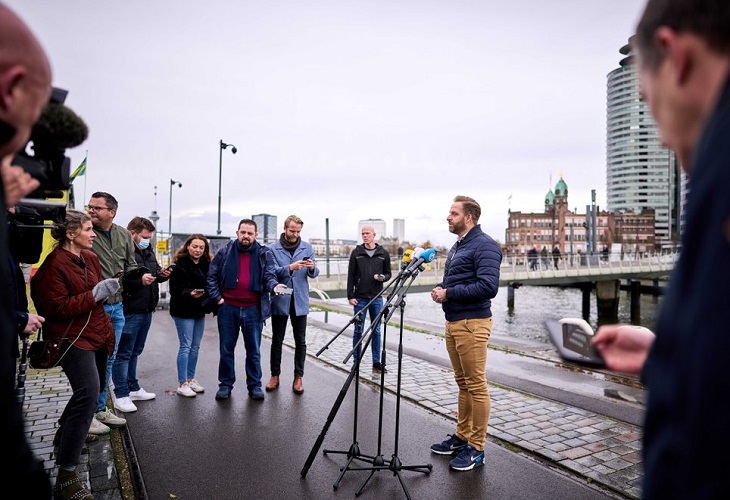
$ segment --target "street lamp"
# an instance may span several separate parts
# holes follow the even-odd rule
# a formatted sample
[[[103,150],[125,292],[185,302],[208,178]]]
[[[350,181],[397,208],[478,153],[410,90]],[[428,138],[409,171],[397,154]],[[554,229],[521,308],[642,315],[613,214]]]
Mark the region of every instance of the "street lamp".
[[[220,140],[219,147],[219,178],[218,201],[217,230],[217,235],[221,234],[220,220],[221,218],[221,198],[222,176],[222,151],[231,145],[231,150],[233,154],[237,154],[237,148],[231,144],[227,144]]]
[[[171,226],[172,214],[172,199],[173,187],[176,183],[181,189],[182,185],[180,182],[170,179],[170,185],[169,208],[169,221],[168,226],[169,238],[173,237],[172,236]]]

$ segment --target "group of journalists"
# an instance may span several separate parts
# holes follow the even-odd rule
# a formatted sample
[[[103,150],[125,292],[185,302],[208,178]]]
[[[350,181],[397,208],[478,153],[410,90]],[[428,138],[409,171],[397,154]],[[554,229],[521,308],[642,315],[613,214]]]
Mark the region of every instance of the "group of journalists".
[[[26,441],[24,420],[15,382],[19,340],[42,327],[45,337],[64,341],[59,363],[74,391],[61,415],[54,441],[56,466],[55,498],[93,499],[76,470],[85,441],[127,423],[107,406],[109,381],[113,382],[117,408],[136,409],[135,401],[155,399],[136,380],[136,365],[156,304],[158,283],[170,280],[171,312],[181,341],[177,358],[178,394],[190,398],[205,390],[194,376],[205,315],[216,313],[220,340],[219,385],[215,400],[228,400],[235,384],[234,350],[241,331],[246,350],[245,366],[247,395],[254,400],[264,399],[259,348],[263,321],[272,315],[298,317],[304,311],[294,278],[308,280],[318,272],[307,243],[300,240],[301,218],[288,218],[276,251],[258,244],[256,222],[243,218],[234,239],[212,257],[206,237],[193,234],[175,254],[174,267],[160,268],[148,245],[154,226],[146,219],[136,216],[125,229],[113,223],[117,200],[106,192],[93,193],[85,211],[65,210],[21,201],[41,189],[58,189],[54,183],[68,179],[64,149],[79,145],[86,137],[86,127],[63,109],[64,96],[53,90],[51,64],[37,39],[13,11],[0,2],[0,206],[0,402],[1,449],[10,451],[11,460],[0,469],[6,484],[23,485],[23,498],[51,498],[51,481]],[[728,462],[716,453],[730,445],[725,354],[730,346],[725,290],[730,279],[730,270],[713,264],[730,258],[730,173],[730,3],[725,0],[648,0],[632,42],[644,101],[653,114],[665,145],[673,150],[691,182],[681,252],[654,332],[629,325],[603,325],[592,339],[609,369],[641,374],[649,393],[644,429],[643,498],[730,498],[730,484],[725,478]],[[492,324],[490,301],[497,294],[501,250],[478,224],[481,208],[473,198],[456,196],[446,219],[457,241],[448,254],[443,280],[430,294],[445,312],[445,342],[458,387],[458,417],[455,434],[430,448],[434,453],[451,456],[450,468],[463,471],[484,465],[490,401],[486,378],[486,351]],[[38,220],[54,219],[51,235],[57,243],[29,282],[35,313],[30,313],[17,265],[36,249],[26,211],[39,205]],[[379,258],[379,248],[367,239],[357,258]],[[293,392],[302,394],[302,365],[295,366]],[[265,389],[279,388],[279,368],[272,359],[272,379]],[[366,304],[354,289],[347,294],[355,308]],[[382,283],[387,272],[378,272],[369,278]],[[276,265],[276,255],[284,255],[288,263]],[[373,369],[385,370],[374,356]],[[35,154],[25,159],[30,141]]]

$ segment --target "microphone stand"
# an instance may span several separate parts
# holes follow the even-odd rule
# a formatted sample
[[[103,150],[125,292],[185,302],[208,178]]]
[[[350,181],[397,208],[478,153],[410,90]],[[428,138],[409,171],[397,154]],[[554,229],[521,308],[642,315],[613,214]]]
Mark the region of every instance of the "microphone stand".
[[[404,268],[391,283],[394,289],[383,309],[371,323],[367,331],[363,333],[360,341],[346,357],[346,361],[364,342],[364,346],[355,357],[355,363],[328,416],[325,425],[309,455],[300,476],[305,477],[323,441],[327,431],[342,404],[348,388],[355,376],[359,376],[360,363],[371,340],[374,329],[386,318],[383,330],[385,339],[387,332],[387,322],[394,312],[393,305],[399,305],[401,309],[397,399],[398,403],[396,417],[396,449],[391,460],[385,460],[381,453],[383,413],[384,379],[385,373],[381,371],[377,456],[361,454],[357,438],[358,385],[356,383],[353,431],[353,442],[347,451],[323,450],[323,454],[345,454],[348,458],[346,465],[340,468],[341,472],[333,486],[336,491],[347,470],[372,471],[356,495],[357,497],[377,470],[390,470],[399,480],[409,500],[411,498],[400,474],[403,469],[429,474],[432,468],[432,464],[403,466],[397,454],[399,418],[400,410],[400,393],[402,365],[402,344],[404,296],[400,292],[408,278],[410,278],[406,291],[410,288],[420,269],[417,265],[414,269]],[[358,460],[370,463],[372,467],[352,467],[354,460]],[[385,366],[386,350],[384,346],[381,355],[382,366]],[[376,298],[380,296],[385,292],[385,288]]]
[[[328,415],[324,426],[317,438],[299,475],[305,478],[312,463],[325,438],[326,434],[340,407],[354,378],[359,376],[360,363],[371,340],[373,330],[380,322],[383,315],[383,310],[371,323],[366,331],[362,332],[360,340],[347,355],[343,361],[344,364],[365,341],[364,346],[355,357],[354,364],[333,405]],[[352,443],[347,451],[323,450],[324,455],[328,453],[334,454],[339,453],[348,455],[348,466],[356,459],[368,461],[373,461],[375,457],[361,454],[357,440],[359,387],[359,382],[355,387],[354,399],[353,436]],[[364,321],[369,307],[373,302],[384,294],[390,287],[400,283],[406,278],[406,269],[403,269],[383,290],[369,301],[366,307],[353,316],[349,322],[327,343],[315,355],[319,356],[338,337],[352,324],[357,321]],[[348,467],[344,467],[342,473],[335,484],[335,490]]]
[[[385,372],[381,371],[380,384],[380,397],[378,431],[377,456],[372,458],[372,466],[360,468],[349,467],[349,462],[338,479],[338,483],[347,470],[370,471],[369,475],[354,496],[359,496],[365,487],[376,472],[382,470],[389,470],[397,477],[408,499],[412,499],[401,475],[401,471],[405,470],[422,473],[429,475],[432,469],[432,464],[414,465],[403,465],[398,455],[400,419],[401,387],[402,377],[403,333],[405,297],[420,270],[420,265],[409,272],[410,280],[406,287],[405,279],[389,298],[387,305],[383,308],[384,314],[383,344],[385,347],[387,324],[398,306],[400,312],[398,358],[396,393],[396,411],[394,445],[394,451],[390,460],[385,460],[381,453],[384,393],[385,387]],[[382,366],[386,366],[386,350],[384,346],[381,356]],[[400,294],[400,290],[405,286],[405,290]]]

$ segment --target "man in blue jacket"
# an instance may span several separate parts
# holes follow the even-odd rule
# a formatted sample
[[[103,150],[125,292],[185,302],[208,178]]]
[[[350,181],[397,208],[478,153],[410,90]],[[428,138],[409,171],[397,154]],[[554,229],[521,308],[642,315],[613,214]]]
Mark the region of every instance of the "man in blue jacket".
[[[272,340],[270,360],[271,378],[266,387],[267,392],[278,389],[281,369],[282,346],[286,329],[287,321],[290,317],[295,343],[294,378],[292,387],[295,394],[304,393],[303,382],[304,367],[306,356],[306,335],[307,317],[309,310],[309,286],[308,279],[315,278],[320,274],[316,265],[312,245],[300,239],[303,221],[295,215],[289,215],[284,222],[284,231],[277,242],[270,246],[276,266],[276,273],[278,281],[294,291],[290,294],[285,294],[274,297],[272,301]]]
[[[675,152],[679,163],[690,179],[680,257],[671,275],[656,324],[656,335],[647,329],[630,325],[601,325],[593,340],[611,370],[640,374],[648,390],[643,437],[643,467],[642,498],[646,500],[674,498],[711,499],[730,498],[730,482],[727,477],[729,459],[716,456],[730,445],[728,354],[730,350],[728,291],[730,268],[724,264],[730,260],[730,28],[730,2],[724,0],[649,0],[631,42],[643,100],[653,115],[663,144]]]
[[[220,355],[218,378],[220,386],[214,399],[224,400],[229,398],[236,379],[234,353],[237,343],[239,329],[242,333],[246,354],[245,362],[246,372],[246,381],[249,397],[256,400],[263,400],[265,396],[261,386],[262,373],[260,359],[260,345],[264,321],[270,317],[271,313],[270,293],[285,288],[282,284],[274,291],[278,284],[275,273],[274,264],[270,249],[256,242],[257,232],[256,222],[250,219],[244,219],[239,222],[236,240],[231,241],[217,252],[209,268],[207,282],[209,296],[219,304],[217,319],[219,333]]]
[[[478,222],[481,212],[480,206],[474,199],[464,196],[456,196],[451,207],[447,220],[450,232],[458,235],[458,240],[451,249],[446,260],[443,279],[431,292],[432,300],[442,305],[446,321],[445,338],[446,346],[454,371],[454,377],[459,388],[458,401],[458,418],[456,432],[445,441],[431,445],[431,449],[434,453],[446,455],[458,454],[449,464],[452,469],[464,471],[483,465],[490,406],[486,375],[486,362],[488,342],[492,327],[491,299],[498,293],[502,255],[500,246],[482,230]]]

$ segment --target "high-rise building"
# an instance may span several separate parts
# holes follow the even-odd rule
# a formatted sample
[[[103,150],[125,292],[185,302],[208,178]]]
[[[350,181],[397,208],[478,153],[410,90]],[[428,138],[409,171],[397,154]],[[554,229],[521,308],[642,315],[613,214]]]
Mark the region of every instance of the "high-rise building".
[[[277,241],[279,237],[278,225],[276,216],[268,214],[258,214],[256,215],[252,215],[252,219],[257,223],[258,236],[257,240],[260,244],[269,245]]]
[[[607,75],[607,155],[606,176],[607,209],[611,212],[633,211],[638,213],[645,209],[653,209],[655,214],[655,239],[657,246],[670,247],[679,241],[682,192],[682,179],[675,154],[662,146],[658,129],[646,104],[641,100],[636,66],[630,43],[623,46],[619,52],[625,56],[619,63],[619,67]]]
[[[405,219],[393,219],[393,237],[399,242],[405,241]]]

